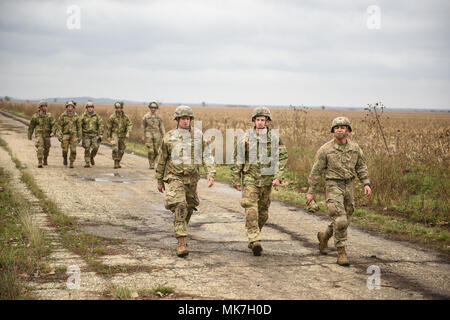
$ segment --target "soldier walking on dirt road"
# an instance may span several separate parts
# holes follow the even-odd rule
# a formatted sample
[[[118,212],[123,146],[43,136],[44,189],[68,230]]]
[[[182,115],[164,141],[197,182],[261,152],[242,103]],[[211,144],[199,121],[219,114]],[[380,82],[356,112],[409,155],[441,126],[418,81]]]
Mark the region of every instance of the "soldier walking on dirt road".
[[[335,244],[338,254],[337,264],[348,267],[349,263],[345,248],[347,240],[347,229],[352,215],[354,211],[354,204],[353,195],[355,174],[363,184],[365,193],[369,197],[371,193],[371,187],[364,155],[361,149],[357,143],[347,138],[352,129],[349,119],[345,117],[338,117],[333,120],[331,128],[334,138],[320,147],[316,155],[308,181],[309,185],[309,189],[307,193],[307,204],[314,200],[317,186],[323,173],[325,173],[326,199],[327,208],[332,222],[324,232],[319,232],[317,235],[319,242],[319,249],[321,254],[328,254],[328,241],[334,233]]]
[[[231,165],[232,186],[242,193],[241,206],[245,209],[246,223],[245,225],[249,243],[248,246],[252,251],[255,256],[261,255],[262,249],[260,242],[260,233],[268,218],[268,212],[270,204],[270,195],[273,187],[280,186],[284,179],[284,172],[288,157],[286,146],[281,141],[275,130],[271,129],[267,126],[267,121],[272,121],[270,110],[264,107],[259,107],[254,109],[252,116],[252,121],[254,124],[254,128],[246,132],[243,138],[237,143],[237,147],[235,151],[235,164]],[[239,148],[244,150],[245,158],[240,164],[237,156]],[[268,158],[264,162],[264,154]],[[266,148],[265,154],[261,151]]]
[[[69,148],[70,146],[70,163],[69,167],[74,168],[73,164],[76,158],[76,149],[81,140],[82,135],[81,128],[81,123],[80,118],[76,112],[75,113],[76,102],[72,101],[67,101],[65,105],[66,111],[60,115],[58,119],[57,124],[54,129],[54,133],[56,133],[61,144],[63,157],[63,165],[67,165],[67,157]]]
[[[116,102],[114,105],[115,109],[115,113],[111,115],[107,123],[107,133],[108,141],[112,146],[112,157],[114,161],[114,169],[121,168],[120,163],[126,148],[125,140],[130,138],[129,137],[133,127],[133,125],[129,117],[123,111],[124,102]]]
[[[142,138],[142,142],[144,142],[148,150],[149,169],[154,169],[155,163],[162,141],[162,139],[165,134],[165,130],[162,118],[156,112],[159,106],[156,102],[151,102],[148,106],[150,110],[149,112],[145,114],[142,120],[142,126],[144,130],[144,135]]]
[[[90,101],[85,105],[86,111],[81,117],[82,137],[82,145],[85,150],[85,167],[89,168],[91,164],[92,165],[96,165],[94,159],[98,151],[102,137],[103,139],[104,127],[102,118],[94,111],[94,104]]]
[[[174,213],[174,227],[175,235],[178,241],[177,254],[180,258],[188,255],[187,244],[187,227],[193,212],[199,204],[199,199],[197,193],[197,185],[200,178],[199,169],[202,164],[205,169],[209,187],[213,187],[215,174],[214,159],[211,155],[204,152],[205,146],[201,130],[191,127],[191,123],[194,118],[194,114],[192,110],[189,106],[180,106],[175,109],[174,118],[177,122],[177,128],[166,133],[163,139],[157,162],[156,172],[157,186],[159,192],[164,192],[166,183],[167,187],[165,198],[165,207]]]
[[[33,131],[35,134],[35,143],[38,161],[38,167],[43,169],[43,165],[48,165],[47,160],[51,144],[50,138],[55,135],[53,132],[55,124],[55,120],[53,116],[50,112],[47,112],[47,101],[39,101],[39,111],[33,115],[30,121],[28,132],[28,139],[32,140]]]

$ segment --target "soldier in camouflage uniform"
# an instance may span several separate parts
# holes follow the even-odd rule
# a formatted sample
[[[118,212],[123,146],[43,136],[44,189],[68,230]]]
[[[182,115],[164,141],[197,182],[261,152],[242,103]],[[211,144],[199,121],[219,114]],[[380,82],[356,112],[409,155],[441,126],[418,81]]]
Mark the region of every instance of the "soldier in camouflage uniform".
[[[272,188],[280,185],[284,178],[284,172],[288,157],[287,149],[280,139],[276,131],[267,127],[267,120],[272,121],[272,118],[269,109],[262,107],[254,109],[252,119],[254,126],[253,130],[248,130],[244,136],[237,144],[237,148],[235,151],[235,164],[231,166],[232,185],[239,191],[242,191],[241,205],[245,210],[246,222],[245,226],[250,248],[255,256],[261,255],[262,247],[260,243],[260,233],[268,218],[268,211],[270,204],[270,196]],[[239,149],[245,150],[245,157],[238,162],[238,157]],[[267,154],[261,151],[266,148]]]
[[[97,153],[100,143],[104,133],[104,127],[102,118],[94,111],[94,104],[90,101],[85,105],[86,111],[81,117],[82,137],[82,145],[85,150],[85,166],[83,167],[89,168],[90,164],[95,165],[94,157]]]
[[[69,146],[70,146],[70,163],[69,168],[74,168],[73,164],[76,158],[76,149],[81,140],[82,135],[81,128],[81,123],[80,118],[76,112],[75,113],[76,102],[72,101],[67,101],[65,105],[66,111],[60,115],[54,130],[54,133],[57,133],[58,138],[61,143],[63,158],[63,164],[67,166],[67,158]]]
[[[28,132],[28,139],[32,140],[33,131],[35,134],[35,145],[37,153],[38,163],[38,168],[43,168],[43,165],[48,165],[47,160],[51,144],[50,138],[54,135],[53,131],[55,124],[55,120],[53,116],[50,112],[47,112],[47,102],[43,101],[39,101],[39,111],[33,115],[30,121]]]
[[[144,137],[142,138],[142,142],[145,142],[148,152],[149,168],[154,170],[155,159],[157,158],[158,152],[162,142],[162,138],[165,134],[165,130],[162,118],[156,113],[159,106],[156,102],[151,102],[148,106],[151,111],[145,114],[142,120],[142,126],[144,130]]]
[[[334,233],[334,240],[338,253],[337,263],[344,266],[348,266],[349,264],[345,249],[347,238],[347,229],[354,210],[353,192],[354,186],[354,178],[357,176],[364,186],[364,191],[368,197],[371,193],[371,187],[364,155],[362,151],[357,143],[347,138],[349,134],[352,130],[350,122],[346,117],[339,117],[333,120],[331,130],[335,138],[319,147],[308,181],[310,187],[307,194],[307,204],[314,200],[317,187],[319,183],[322,173],[325,173],[326,199],[327,206],[332,222],[324,232],[319,232],[317,236],[319,241],[319,249],[322,254],[328,254],[328,241]]]
[[[112,145],[112,157],[114,161],[114,169],[121,168],[120,163],[126,148],[125,139],[128,139],[130,134],[132,130],[133,125],[129,117],[123,111],[123,102],[117,102],[114,104],[115,108],[115,113],[111,115],[108,121],[107,126],[107,134],[108,140]]]
[[[205,145],[202,132],[200,130],[191,128],[191,121],[195,118],[191,108],[187,106],[180,106],[175,109],[174,118],[177,122],[177,128],[169,131],[164,136],[157,162],[156,172],[157,188],[162,193],[165,189],[165,183],[167,186],[165,205],[166,209],[171,210],[174,214],[174,231],[178,241],[177,256],[182,257],[188,256],[187,243],[187,226],[193,212],[199,204],[199,199],[197,193],[197,184],[200,178],[199,171],[200,165],[204,166],[209,184],[208,187],[212,187],[214,183],[215,172],[214,161],[213,157],[209,154],[203,152]]]

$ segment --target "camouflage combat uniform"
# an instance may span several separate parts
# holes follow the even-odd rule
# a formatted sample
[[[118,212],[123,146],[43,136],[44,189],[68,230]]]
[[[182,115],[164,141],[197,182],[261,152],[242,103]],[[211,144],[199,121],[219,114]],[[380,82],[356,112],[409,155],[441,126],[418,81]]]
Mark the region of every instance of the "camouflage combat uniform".
[[[203,139],[203,135],[201,131],[197,129],[185,129],[177,128],[166,133],[163,139],[157,162],[156,173],[156,178],[160,186],[166,184],[165,208],[174,212],[174,231],[177,238],[187,236],[187,226],[193,212],[199,204],[199,199],[197,193],[197,184],[200,178],[199,171],[200,166],[203,165],[207,174],[207,178],[215,178],[215,173],[214,160],[212,156],[198,153],[195,157],[194,146],[196,150],[204,150],[205,145]],[[184,152],[190,150],[190,155]]]
[[[272,181],[275,179],[284,180],[284,172],[288,157],[286,146],[282,142],[279,138],[278,157],[278,171],[269,170],[268,174],[262,174],[264,169],[271,167],[271,162],[261,161],[260,155],[258,155],[256,163],[250,164],[250,153],[257,154],[257,150],[260,150],[260,144],[264,144],[267,140],[267,154],[269,160],[273,160],[272,151],[273,130],[267,128],[264,139],[262,134],[257,134],[255,129],[246,132],[245,136],[239,141],[235,154],[235,161],[237,158],[237,152],[239,149],[239,144],[244,145],[245,151],[245,164],[240,164],[236,163],[231,166],[231,174],[233,187],[239,186],[243,187],[242,192],[241,206],[245,209],[246,221],[245,225],[249,243],[252,243],[260,240],[260,233],[268,218],[268,211],[270,204],[270,196],[272,188]],[[268,164],[261,163],[265,162]]]
[[[42,115],[39,110],[31,118],[28,130],[28,139],[32,139],[33,131],[35,134],[35,144],[39,166],[42,166],[42,161],[44,161],[44,165],[47,165],[47,157],[48,157],[51,144],[50,135],[53,131],[55,126],[55,119],[49,111]]]
[[[149,112],[144,115],[142,122],[142,126],[144,130],[145,144],[148,150],[148,157],[150,168],[153,169],[155,161],[158,155],[158,151],[161,145],[163,136],[165,135],[165,130],[162,118],[159,115]]]
[[[354,188],[354,178],[357,176],[364,185],[371,185],[368,176],[368,171],[363,153],[357,143],[347,139],[346,144],[340,145],[333,139],[320,147],[315,157],[315,160],[308,180],[309,186],[308,194],[314,194],[319,183],[322,173],[325,173],[326,199],[327,208],[332,221],[325,232],[327,240],[334,234],[336,248],[345,247],[347,239],[347,228],[354,210],[353,190]]]
[[[112,157],[115,162],[119,165],[125,151],[126,147],[125,139],[126,135],[131,133],[133,125],[129,117],[122,110],[122,114],[120,115],[116,112],[109,117],[107,124],[107,137],[113,139],[111,140],[112,148]]]
[[[70,145],[70,158],[69,158],[71,165],[72,165],[76,158],[76,151],[77,145],[81,140],[82,135],[81,128],[81,123],[80,118],[74,110],[70,116],[66,110],[58,119],[55,131],[54,133],[57,134],[58,138],[61,142],[62,152],[64,160],[64,164],[67,164],[67,158],[69,147]]]
[[[97,153],[100,144],[99,140],[99,136],[102,136],[104,133],[104,127],[102,118],[94,111],[90,115],[87,111],[81,116],[82,138],[82,145],[85,149],[85,153],[84,155],[86,164],[89,165],[89,163],[94,164],[94,160],[93,160]]]

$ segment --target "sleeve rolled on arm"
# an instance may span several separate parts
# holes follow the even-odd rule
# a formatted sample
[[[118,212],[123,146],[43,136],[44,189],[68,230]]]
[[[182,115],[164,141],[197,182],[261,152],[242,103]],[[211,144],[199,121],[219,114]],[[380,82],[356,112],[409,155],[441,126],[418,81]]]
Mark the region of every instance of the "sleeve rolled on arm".
[[[311,170],[311,172],[308,179],[309,188],[307,192],[308,194],[312,194],[316,193],[316,189],[320,181],[323,172],[326,167],[326,155],[320,148],[315,157],[315,160]]]
[[[361,149],[359,149],[359,153],[357,162],[355,168],[355,170],[359,180],[364,184],[362,185],[370,185],[369,175],[368,172],[368,168],[366,164],[366,159]]]
[[[280,181],[284,181],[285,179],[285,171],[288,160],[288,153],[287,148],[279,139],[279,159],[278,170],[275,176],[275,178],[279,180]]]
[[[161,185],[164,184],[163,178],[164,180],[165,169],[168,157],[169,157],[168,152],[167,145],[163,142],[160,149],[157,160],[156,173],[156,179],[158,183],[159,184]]]

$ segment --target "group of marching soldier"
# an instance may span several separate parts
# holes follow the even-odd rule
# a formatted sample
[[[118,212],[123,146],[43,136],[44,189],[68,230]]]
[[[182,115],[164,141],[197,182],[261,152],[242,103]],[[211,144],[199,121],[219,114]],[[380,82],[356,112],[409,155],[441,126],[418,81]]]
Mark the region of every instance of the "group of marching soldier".
[[[210,154],[200,154],[199,161],[194,161],[195,152],[188,152],[188,159],[183,155],[183,161],[175,161],[174,153],[191,148],[196,142],[205,147],[202,132],[192,126],[194,114],[190,106],[180,106],[176,108],[173,119],[177,122],[176,128],[166,133],[162,119],[157,113],[159,106],[156,102],[151,102],[148,106],[150,110],[142,119],[144,134],[142,138],[148,149],[149,168],[154,169],[156,159],[156,172],[157,188],[161,193],[165,191],[165,207],[174,213],[174,232],[178,241],[177,256],[182,257],[188,256],[187,243],[187,227],[191,217],[199,204],[197,192],[197,184],[200,179],[199,168],[204,165],[209,188],[214,185],[215,171],[214,160]],[[331,221],[326,230],[317,234],[320,254],[328,254],[328,241],[334,234],[334,242],[337,249],[337,264],[344,266],[350,265],[345,250],[347,239],[347,229],[354,210],[353,191],[356,176],[363,184],[365,193],[368,197],[371,193],[371,187],[364,155],[358,144],[348,138],[352,128],[349,120],[345,117],[338,117],[332,121],[331,132],[334,138],[318,149],[308,181],[309,187],[306,198],[307,205],[315,204],[315,195],[321,176],[325,174],[326,202]],[[237,148],[245,151],[243,161],[237,161],[231,166],[232,186],[242,193],[241,205],[245,210],[245,225],[248,238],[248,246],[254,256],[260,256],[262,252],[260,233],[269,216],[270,196],[273,187],[288,184],[285,180],[285,169],[288,158],[287,148],[271,127],[272,116],[268,108],[260,107],[254,109],[252,116],[253,128],[247,131],[237,144]],[[47,164],[51,136],[57,136],[62,145],[63,164],[67,165],[68,152],[70,147],[69,165],[72,169],[76,156],[76,148],[80,141],[85,149],[85,168],[95,165],[94,159],[104,135],[112,146],[112,155],[115,169],[121,168],[120,164],[126,147],[125,140],[129,138],[133,126],[128,116],[124,113],[122,101],[114,103],[115,111],[109,118],[105,129],[102,119],[94,110],[94,103],[88,102],[85,106],[86,110],[81,117],[75,112],[76,102],[66,101],[66,110],[56,121],[47,110],[47,102],[40,101],[39,110],[31,119],[27,136],[31,140],[34,131],[39,169]],[[272,164],[263,161],[259,155],[252,161],[251,154],[253,150],[259,150],[261,143],[265,145],[271,158],[278,160],[274,170],[268,170]],[[202,153],[208,148],[200,148]]]
[[[105,133],[105,130],[102,118],[94,111],[94,103],[88,102],[85,106],[86,111],[80,116],[75,112],[76,102],[72,101],[65,102],[66,111],[61,114],[57,122],[51,113],[47,111],[47,102],[41,101],[39,104],[39,111],[32,116],[28,131],[28,139],[32,139],[33,132],[35,132],[35,143],[37,151],[38,163],[38,168],[43,168],[44,165],[48,165],[47,160],[50,148],[50,138],[56,135],[61,143],[63,162],[64,167],[69,164],[69,168],[74,168],[74,162],[76,158],[76,150],[77,146],[81,141],[85,152],[85,163],[84,167],[89,167],[95,165],[95,158],[100,144]],[[112,155],[114,162],[114,168],[120,168],[120,162],[125,150],[125,139],[129,138],[133,126],[131,121],[128,116],[123,111],[123,102],[114,103],[115,111],[108,120],[106,128],[107,141],[112,145]],[[70,147],[70,156],[68,153]]]

